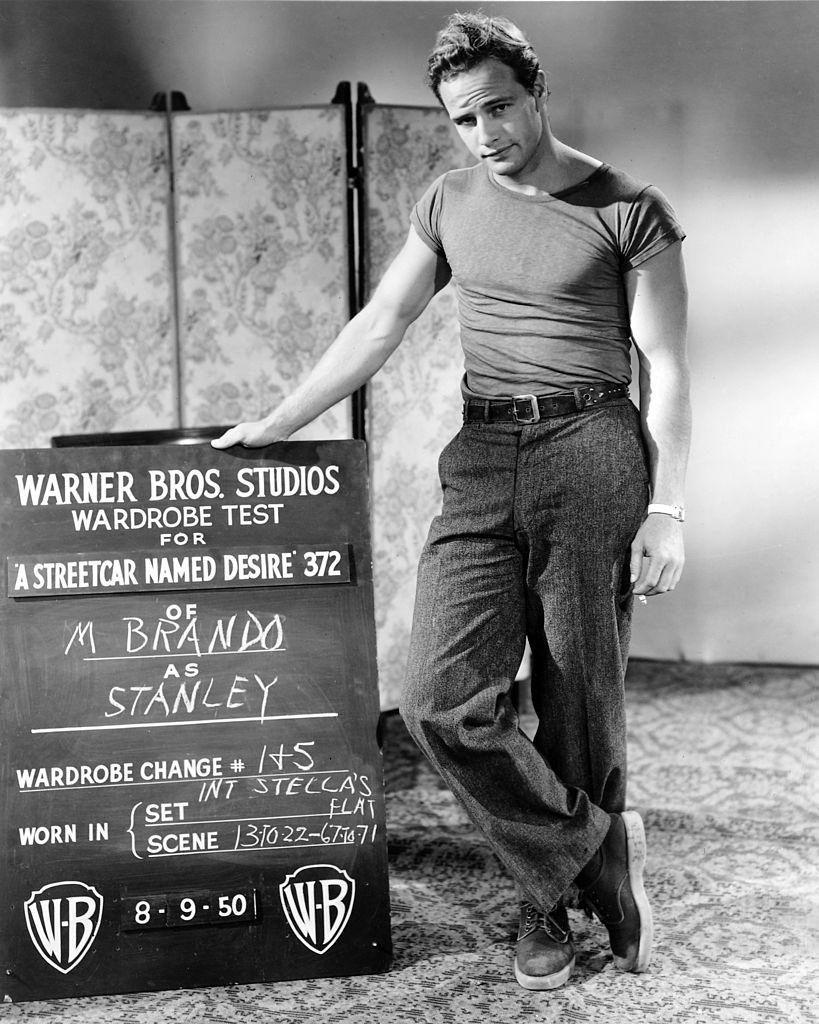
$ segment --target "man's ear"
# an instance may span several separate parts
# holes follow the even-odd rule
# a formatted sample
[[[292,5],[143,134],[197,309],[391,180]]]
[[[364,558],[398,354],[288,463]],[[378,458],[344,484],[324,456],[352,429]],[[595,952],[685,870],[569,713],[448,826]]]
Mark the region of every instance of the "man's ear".
[[[532,87],[532,93],[535,99],[537,109],[540,109],[541,104],[545,102],[548,98],[549,92],[544,70],[539,70]]]

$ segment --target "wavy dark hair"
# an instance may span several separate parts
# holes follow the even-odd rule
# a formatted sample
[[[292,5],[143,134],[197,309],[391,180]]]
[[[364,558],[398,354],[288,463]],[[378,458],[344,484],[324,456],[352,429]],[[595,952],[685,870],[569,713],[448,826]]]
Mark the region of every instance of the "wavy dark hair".
[[[540,68],[540,62],[533,48],[518,27],[506,18],[488,16],[478,13],[454,13],[436,38],[436,45],[427,61],[427,82],[440,103],[440,86],[442,82],[471,69],[485,60],[493,58],[509,66],[520,84],[528,91],[533,91],[535,81]]]

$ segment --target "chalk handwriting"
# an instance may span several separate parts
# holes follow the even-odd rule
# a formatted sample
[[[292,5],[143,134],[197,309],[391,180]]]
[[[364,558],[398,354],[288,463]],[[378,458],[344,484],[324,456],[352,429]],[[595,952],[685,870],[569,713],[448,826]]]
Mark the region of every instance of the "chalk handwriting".
[[[123,714],[130,717],[145,716],[155,713],[168,717],[224,708],[230,710],[242,708],[248,709],[263,722],[266,714],[270,691],[277,681],[277,676],[268,682],[254,672],[251,678],[236,674],[231,682],[217,682],[212,676],[206,680],[201,678],[194,681],[164,679],[158,684],[140,684],[127,687],[115,686],[109,689],[109,705],[114,709],[105,711],[105,718],[114,718]]]
[[[276,614],[264,620],[248,609],[242,617],[235,613],[227,619],[218,618],[212,627],[204,629],[195,615],[186,622],[168,617],[160,617],[153,626],[147,626],[145,620],[136,616],[123,617],[126,628],[125,651],[130,654],[145,652],[178,653],[184,650],[192,651],[199,656],[217,651],[236,653],[250,651],[274,651],[284,649],[283,616]]]
[[[367,776],[352,772],[343,774],[341,778],[333,777],[336,773],[328,773],[305,775],[260,776],[256,778],[253,793],[257,795],[269,794],[278,797],[289,797],[302,794],[313,795],[350,793],[371,796],[372,792]]]
[[[277,772],[282,772],[286,764],[301,772],[311,771],[315,763],[313,758],[306,748],[315,746],[315,741],[295,742],[290,750],[280,743],[276,749],[270,749],[266,743],[261,752],[258,763],[258,772],[261,776],[269,768],[268,759],[272,762]]]

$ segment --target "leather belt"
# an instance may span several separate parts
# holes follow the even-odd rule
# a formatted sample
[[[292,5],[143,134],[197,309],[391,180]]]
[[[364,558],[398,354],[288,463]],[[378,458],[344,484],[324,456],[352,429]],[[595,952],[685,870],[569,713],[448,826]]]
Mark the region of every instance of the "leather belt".
[[[624,384],[594,384],[576,388],[571,392],[539,397],[531,394],[520,395],[507,399],[492,399],[470,398],[465,400],[463,410],[465,422],[481,421],[486,422],[512,422],[520,424],[533,424],[544,418],[571,414],[626,398],[629,394],[629,386]]]

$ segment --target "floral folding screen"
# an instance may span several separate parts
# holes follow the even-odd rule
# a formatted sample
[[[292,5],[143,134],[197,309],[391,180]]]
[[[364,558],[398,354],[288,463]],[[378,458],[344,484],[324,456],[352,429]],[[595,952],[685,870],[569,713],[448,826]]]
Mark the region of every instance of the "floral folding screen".
[[[414,598],[416,566],[431,518],[440,510],[440,491],[436,470],[439,451],[459,428],[461,417],[460,379],[463,371],[454,293],[450,285],[439,294],[407,333],[406,339],[370,384],[367,403],[372,495],[375,598],[380,687],[383,707],[396,707],[403,682]],[[363,159],[366,170],[364,229],[367,291],[371,291],[408,234],[410,209],[436,177],[447,170],[473,163],[441,109],[373,105],[363,109]]]
[[[47,447],[54,435],[210,425],[262,414],[299,381],[336,334],[348,312],[345,137],[343,108],[332,107],[201,115],[57,110],[0,110],[0,447]],[[351,428],[345,402],[299,436],[349,437]],[[178,191],[171,193],[171,168]]]
[[[175,425],[175,347],[168,212],[169,168],[166,127],[161,116],[130,113],[32,110],[0,110],[0,447],[47,447],[53,434],[139,429],[159,424]]]
[[[261,414],[306,374],[347,318],[351,250],[347,232],[347,157],[343,107],[328,107],[210,114],[0,110],[0,448],[49,446],[53,435],[212,425]],[[382,708],[398,704],[411,621],[416,562],[428,525],[440,502],[435,463],[440,449],[459,427],[461,354],[452,292],[440,293],[369,388],[367,430],[371,463],[376,603]],[[367,105],[362,108],[360,148],[364,182],[362,232],[366,292],[374,286],[409,230],[409,210],[428,184],[443,171],[470,162],[440,109]],[[297,436],[339,438],[351,436],[348,402],[341,404]]]

